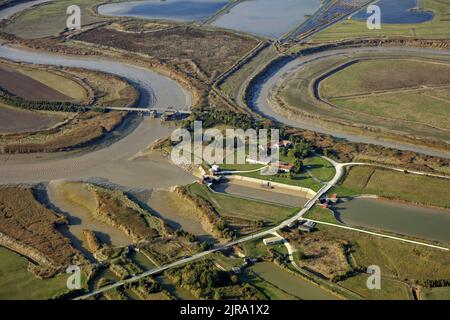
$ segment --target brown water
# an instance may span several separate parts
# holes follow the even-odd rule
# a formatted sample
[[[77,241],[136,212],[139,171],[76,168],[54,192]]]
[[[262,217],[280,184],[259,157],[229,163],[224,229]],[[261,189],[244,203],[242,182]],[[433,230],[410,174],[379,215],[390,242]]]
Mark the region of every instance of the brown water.
[[[214,186],[214,190],[217,192],[221,192],[241,197],[267,202],[288,206],[297,207],[303,206],[308,200],[305,196],[305,194],[289,189],[277,188],[269,190],[262,188],[260,184],[236,180],[232,180],[226,183],[221,183]]]
[[[170,279],[165,276],[161,275],[156,278],[156,279],[161,285],[163,289],[164,289],[180,300],[199,300],[188,290],[179,286],[174,285],[170,280]]]
[[[305,300],[336,300],[337,298],[333,294],[310,282],[290,273],[285,271],[271,262],[260,262],[249,268],[259,276],[273,285],[290,294]]]
[[[87,250],[87,248],[82,231],[86,229],[94,231],[102,243],[115,246],[124,246],[132,243],[132,239],[121,231],[105,223],[94,218],[92,211],[96,209],[97,205],[93,195],[86,189],[82,183],[67,183],[56,181],[52,181],[48,186],[48,195],[50,202],[66,215],[69,221],[69,225],[68,229],[73,236],[76,237],[78,244]]]
[[[341,203],[335,206],[336,217],[344,223],[358,226],[362,226],[386,230],[392,232],[446,243],[450,243],[450,210],[424,207],[397,202],[377,199],[372,199],[358,198],[347,202]]]
[[[194,208],[189,205],[176,194],[168,191],[153,191],[147,203],[156,213],[166,221],[168,225],[174,229],[181,229],[197,236],[199,240],[213,243],[216,240],[210,236],[202,227],[200,220],[198,218]]]
[[[132,260],[135,263],[142,269],[145,271],[147,271],[156,268],[157,266],[141,253],[140,252],[132,251],[129,255],[129,256]]]

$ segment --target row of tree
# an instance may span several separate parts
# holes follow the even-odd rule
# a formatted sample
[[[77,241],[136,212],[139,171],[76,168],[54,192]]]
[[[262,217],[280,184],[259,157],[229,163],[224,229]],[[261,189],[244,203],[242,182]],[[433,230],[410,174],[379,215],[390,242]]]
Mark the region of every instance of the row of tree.
[[[53,101],[31,100],[26,100],[22,98],[12,95],[6,91],[0,88],[0,101],[4,104],[20,108],[32,110],[50,111],[67,112],[83,112],[90,111],[103,112],[106,110],[102,108],[93,108],[83,105],[78,104],[68,101]]]

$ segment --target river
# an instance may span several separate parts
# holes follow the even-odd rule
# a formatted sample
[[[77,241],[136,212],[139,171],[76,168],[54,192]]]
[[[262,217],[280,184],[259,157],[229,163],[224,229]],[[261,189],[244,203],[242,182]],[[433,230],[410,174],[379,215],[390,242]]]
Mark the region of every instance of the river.
[[[48,181],[58,179],[78,179],[95,177],[110,181],[120,185],[138,188],[171,187],[170,186],[192,182],[194,177],[167,161],[130,161],[129,159],[158,139],[169,135],[176,127],[162,124],[158,119],[145,119],[132,132],[108,147],[86,154],[74,157],[44,161],[39,161],[35,155],[27,155],[20,157],[20,162],[13,157],[2,157],[2,164],[0,168],[0,182],[33,182]],[[176,82],[158,73],[139,67],[114,61],[60,56],[47,53],[26,51],[0,46],[0,56],[15,61],[84,68],[115,74],[128,79],[135,83],[141,94],[139,105],[143,107],[148,106],[159,108],[171,106],[179,110],[185,110],[190,107],[191,95]]]
[[[385,140],[381,138],[350,134],[341,130],[326,127],[308,118],[290,117],[284,116],[276,112],[272,107],[272,103],[269,98],[280,85],[284,79],[305,67],[308,63],[328,58],[334,56],[352,54],[360,52],[384,52],[430,54],[438,56],[450,56],[450,51],[421,48],[405,48],[378,47],[374,48],[351,48],[328,50],[313,54],[301,56],[293,60],[281,64],[259,81],[253,82],[247,92],[253,92],[253,98],[249,103],[252,109],[258,112],[268,118],[291,126],[331,135],[338,138],[342,138],[352,142],[374,144],[401,150],[407,150],[438,157],[450,158],[450,152],[446,151],[433,149],[428,147],[410,143]],[[245,88],[241,86],[239,97]],[[241,100],[240,104],[244,103]]]

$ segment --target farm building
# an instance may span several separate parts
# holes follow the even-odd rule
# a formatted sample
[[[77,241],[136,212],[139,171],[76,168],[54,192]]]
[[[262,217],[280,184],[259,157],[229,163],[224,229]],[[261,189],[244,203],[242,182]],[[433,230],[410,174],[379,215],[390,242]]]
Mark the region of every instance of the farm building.
[[[298,226],[299,230],[306,232],[310,232],[314,230],[316,226],[316,223],[312,221],[308,221]]]
[[[280,244],[283,242],[283,239],[279,237],[274,237],[270,238],[267,238],[263,239],[263,242],[266,246],[270,246]]]
[[[272,167],[278,168],[278,170],[279,172],[288,173],[294,170],[295,166],[293,164],[289,163],[281,162],[282,161],[278,161],[273,163],[272,162]]]

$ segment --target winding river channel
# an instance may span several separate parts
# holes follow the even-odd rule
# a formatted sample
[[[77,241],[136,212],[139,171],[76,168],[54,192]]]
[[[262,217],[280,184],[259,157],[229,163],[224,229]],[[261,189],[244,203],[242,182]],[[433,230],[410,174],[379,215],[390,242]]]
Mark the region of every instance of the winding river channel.
[[[136,188],[168,187],[179,184],[185,184],[193,181],[194,177],[176,166],[166,161],[157,160],[131,161],[129,159],[158,139],[167,136],[173,131],[174,127],[163,125],[157,119],[150,120],[146,119],[138,124],[136,128],[126,136],[109,146],[89,153],[76,156],[57,158],[47,155],[38,156],[34,155],[10,156],[0,156],[0,183],[38,182],[62,179],[99,179],[121,185]],[[64,56],[47,53],[21,50],[1,45],[0,50],[0,57],[20,62],[82,68],[115,74],[127,79],[139,89],[140,95],[139,106],[144,107],[166,108],[170,107],[180,110],[188,110],[191,104],[191,94],[175,81],[153,71],[133,65],[119,62],[102,59]],[[20,4],[0,11],[0,20],[7,18],[14,14],[34,5],[49,1],[34,1]]]
[[[46,155],[37,155],[19,157],[13,156],[0,157],[0,183],[40,182],[67,179],[98,179],[127,187],[147,189],[169,187],[175,185],[187,184],[195,180],[193,176],[176,166],[160,159],[129,160],[154,141],[171,133],[175,127],[161,124],[157,119],[144,119],[129,134],[107,147],[88,153],[69,157],[48,159]],[[8,47],[3,45],[0,49],[0,56],[14,61],[91,69],[118,75],[127,79],[136,85],[142,95],[139,104],[142,107],[152,106],[158,108],[172,107],[183,111],[191,106],[191,95],[176,82],[158,73],[129,64],[102,59],[59,56],[48,53],[26,51]],[[379,144],[400,149],[406,149],[450,158],[450,153],[437,151],[422,147],[358,136],[354,136],[320,127],[314,124],[289,119],[274,112],[268,101],[269,95],[278,82],[288,74],[296,71],[308,62],[329,56],[359,51],[367,51],[394,50],[382,48],[359,48],[328,51],[296,59],[283,66],[262,83],[261,87],[255,89],[257,94],[252,107],[266,116],[293,126],[323,132],[352,141]],[[256,236],[267,235],[296,220],[309,210],[315,199],[295,216],[283,222],[280,226],[235,241],[226,245],[228,246],[249,240]],[[209,250],[149,271],[138,277],[156,274],[168,268],[178,266],[203,257],[212,252]],[[439,55],[450,55],[450,53],[436,50],[402,48],[398,50],[416,51]],[[334,179],[327,184],[325,191],[336,183],[342,175],[342,168],[338,167],[339,171]],[[8,13],[10,15],[40,1],[11,8]],[[281,285],[293,282],[288,278],[278,279],[272,279]],[[267,278],[272,274],[263,269],[258,271]],[[114,286],[124,285],[125,281],[119,281]],[[1,12],[0,19],[9,16]],[[135,277],[126,281],[133,281],[139,278]],[[317,293],[317,297],[322,298],[322,293]],[[107,287],[101,290],[111,289]]]
[[[0,176],[0,182],[31,182],[48,181],[58,179],[77,179],[95,177],[106,179],[117,184],[139,188],[166,187],[190,182],[194,180],[192,176],[176,166],[164,161],[129,161],[129,159],[158,139],[168,135],[173,131],[174,127],[163,125],[156,119],[146,119],[139,124],[137,128],[120,140],[108,147],[86,154],[75,157],[42,161],[34,155],[19,157],[1,157]],[[161,108],[173,107],[181,111],[190,107],[191,95],[176,82],[155,72],[139,67],[112,61],[58,56],[41,52],[31,52],[0,46],[0,56],[11,60],[25,62],[61,66],[78,67],[115,74],[130,80],[138,87],[141,94],[140,105]]]
[[[413,53],[440,56],[450,56],[450,51],[423,48],[393,47],[385,47],[363,48],[351,48],[328,50],[312,54],[299,57],[285,63],[280,63],[279,67],[271,70],[266,77],[261,76],[259,80],[251,83],[247,91],[253,93],[253,97],[249,102],[252,109],[270,119],[295,127],[314,131],[331,135],[335,137],[345,139],[352,142],[374,144],[401,150],[407,150],[438,157],[450,158],[450,152],[431,148],[410,143],[385,140],[381,138],[357,135],[344,132],[340,130],[323,126],[315,121],[308,119],[301,119],[298,117],[290,117],[282,115],[274,110],[270,98],[285,79],[294,73],[305,68],[309,63],[318,61],[339,55],[355,54],[362,52],[376,52],[384,53],[388,52],[399,53]],[[240,88],[239,96],[242,97],[245,87]]]

